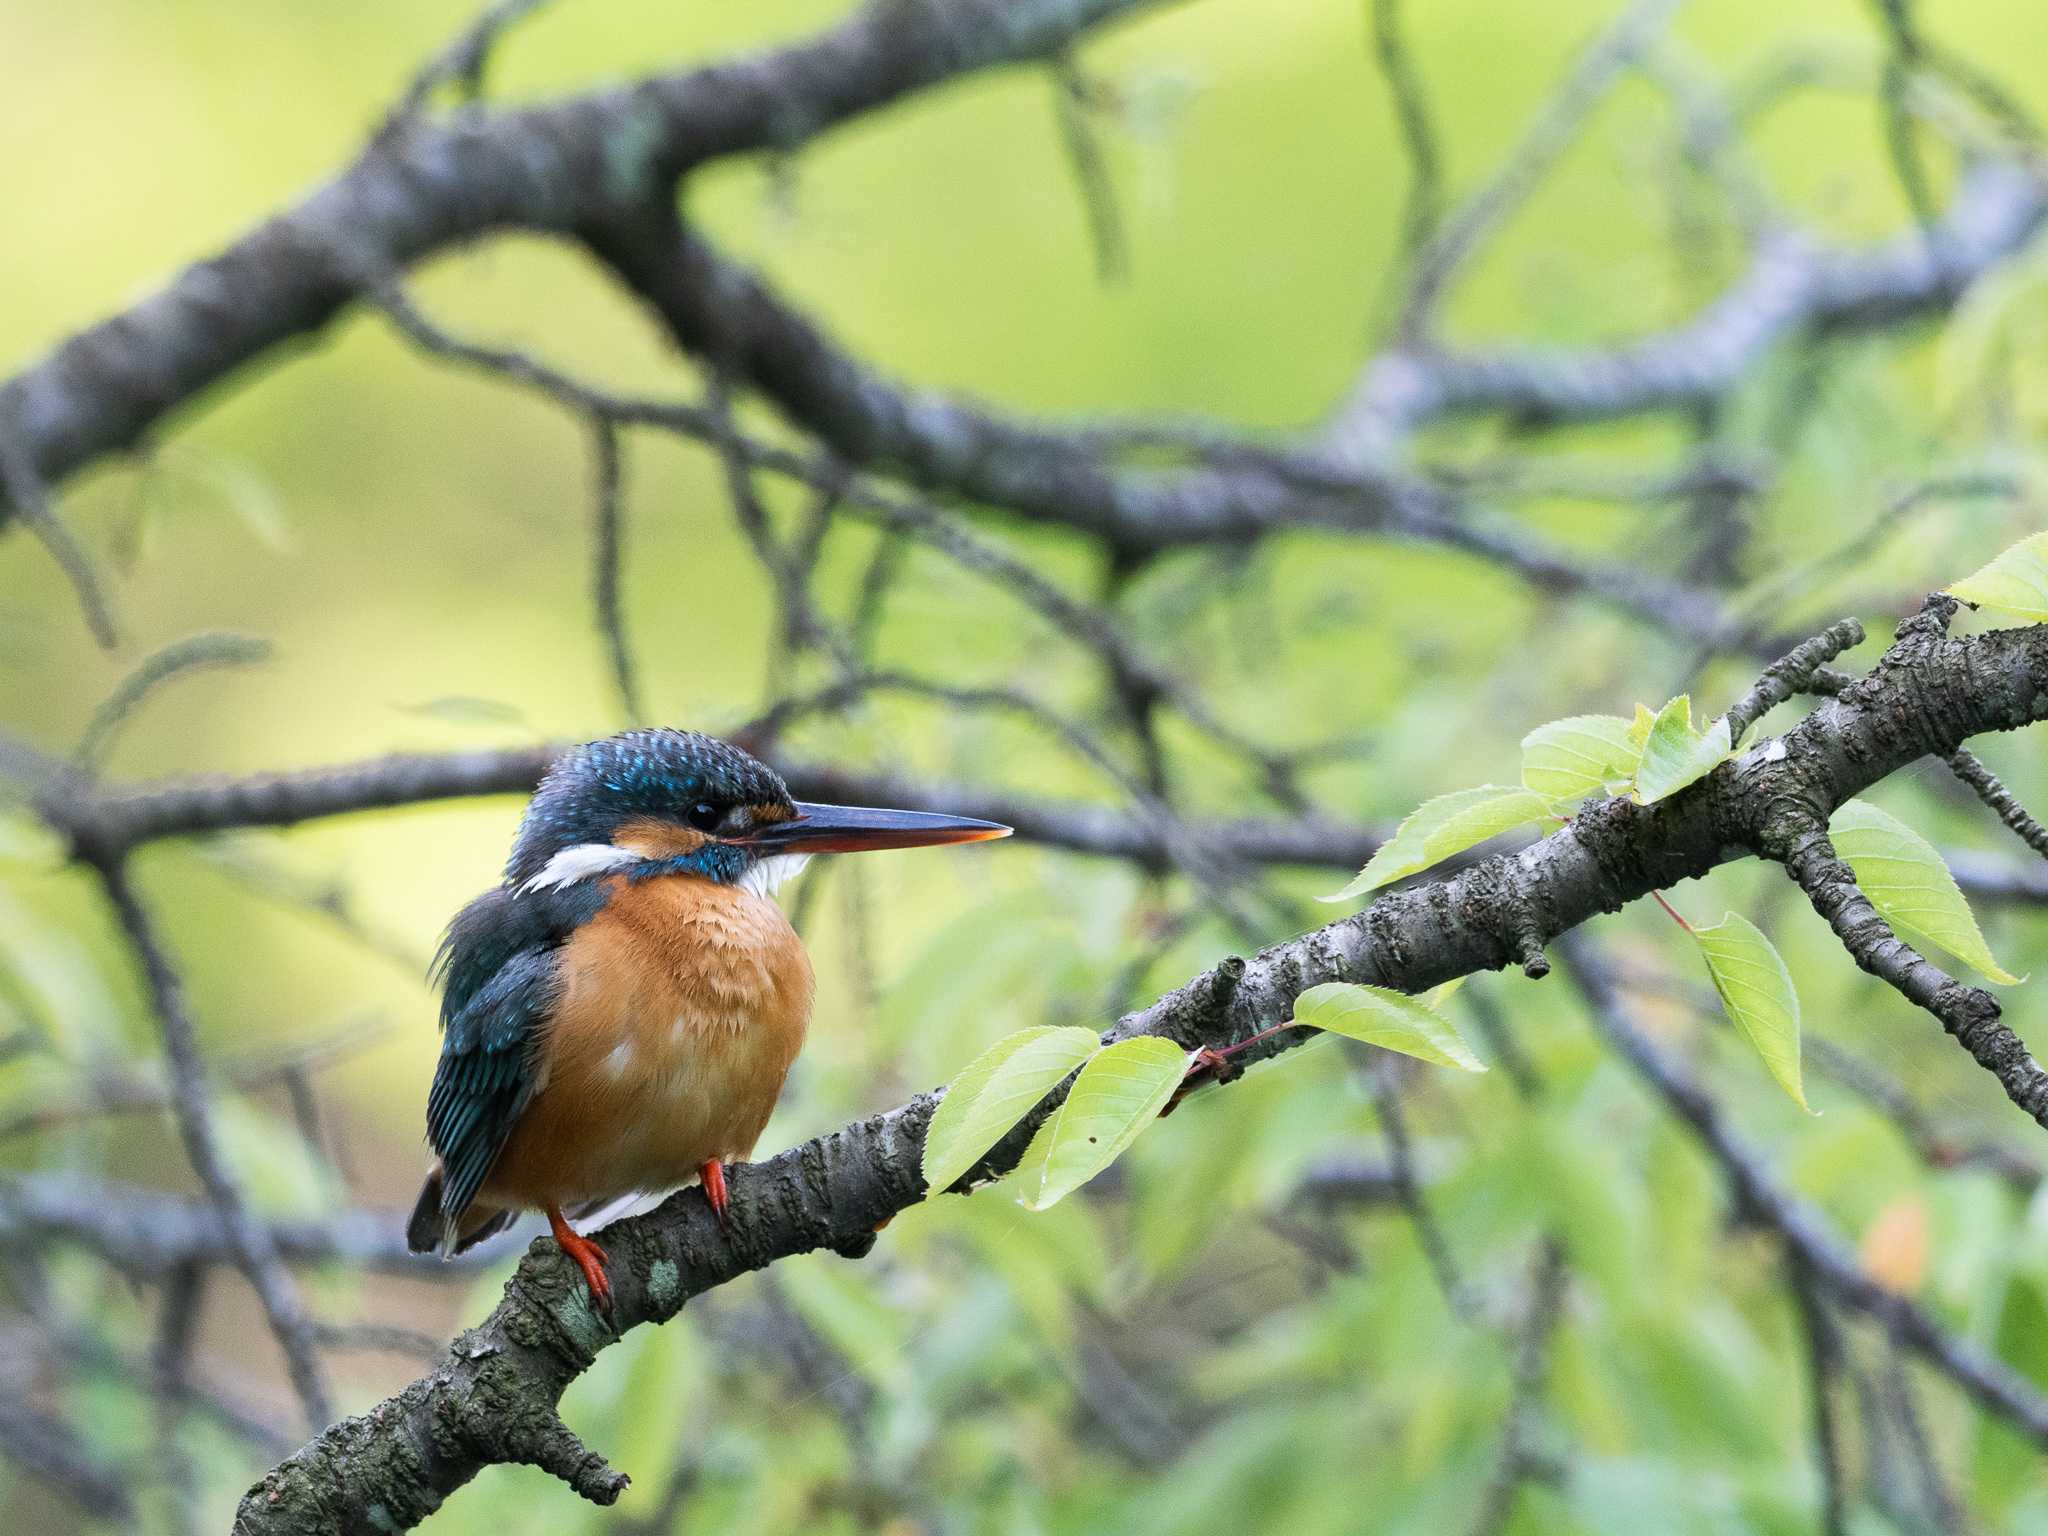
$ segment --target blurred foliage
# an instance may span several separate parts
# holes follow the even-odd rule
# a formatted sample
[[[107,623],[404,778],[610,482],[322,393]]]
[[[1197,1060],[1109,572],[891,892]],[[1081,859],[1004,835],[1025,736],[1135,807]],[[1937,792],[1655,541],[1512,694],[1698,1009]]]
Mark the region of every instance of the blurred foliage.
[[[1564,1472],[1517,1503],[1515,1534],[1815,1530],[1805,1349],[1771,1244],[1728,1228],[1716,1170],[1596,1039],[1566,984],[1480,979],[1443,1007],[1499,1009],[1544,1089],[1524,1098],[1506,1073],[1396,1072],[1417,1164],[1474,1306],[1448,1302],[1414,1226],[1391,1205],[1332,1212],[1313,1245],[1282,1219],[1306,1170],[1331,1154],[1383,1155],[1385,1129],[1358,1058],[1325,1040],[1187,1104],[1081,1195],[1031,1215],[1003,1188],[907,1213],[866,1263],[812,1256],[733,1286],[606,1353],[566,1399],[568,1420],[636,1480],[615,1513],[588,1510],[537,1471],[493,1469],[434,1522],[446,1532],[626,1531],[662,1510],[680,1532],[1448,1532],[1465,1523],[1496,1460],[1529,1253],[1554,1231],[1571,1265],[1538,1438]],[[892,373],[1038,411],[1195,412],[1277,428],[1305,424],[1341,388],[1382,321],[1407,176],[1359,6],[1346,0],[1201,0],[1118,30],[1085,53],[1127,105],[1110,164],[1129,222],[1129,280],[1100,284],[1042,73],[972,80],[850,126],[788,163],[722,166],[685,190],[692,212]],[[525,396],[432,363],[364,315],[187,413],[147,462],[104,467],[67,490],[66,513],[116,568],[124,651],[98,653],[39,546],[0,539],[0,723],[64,754],[141,657],[201,630],[262,636],[273,658],[152,693],[107,746],[108,777],[252,770],[617,728],[590,605],[583,431]],[[473,0],[363,0],[357,4],[0,0],[0,180],[17,234],[0,244],[0,354],[13,363],[100,316],[346,161],[416,64],[466,20]],[[1299,533],[1157,562],[1118,598],[1133,631],[1201,680],[1225,718],[1278,744],[1358,737],[1371,749],[1314,775],[1322,804],[1378,826],[1451,789],[1513,777],[1531,726],[1690,690],[1711,719],[1751,669],[1456,553]],[[1574,548],[1683,565],[1726,557],[1744,595],[1788,631],[1855,612],[1881,637],[1901,610],[2042,524],[2048,244],[2040,242],[1935,326],[1814,342],[1772,359],[1713,430],[1716,445],[1773,466],[1732,554],[1704,550],[1692,507],[1551,494],[1518,501],[1515,515]],[[218,849],[166,846],[143,859],[214,1058],[318,1036],[367,1011],[399,1026],[323,1077],[317,1145],[273,1089],[230,1102],[222,1125],[252,1196],[273,1213],[410,1201],[435,1034],[420,965],[446,915],[494,877],[519,807],[510,800],[355,817]],[[1244,943],[1214,919],[1164,928],[1187,893],[1108,864],[1012,846],[818,868],[804,919],[821,967],[818,1025],[763,1148],[893,1105],[1029,1024],[1099,1025]],[[1810,1072],[1808,1118],[1697,999],[1697,958],[1661,913],[1631,909],[1596,926],[1632,972],[1681,980],[1645,1021],[1700,1063],[1798,1189],[1953,1327],[2048,1384],[2048,1206],[1979,1169],[1931,1170],[1870,1104]],[[1452,329],[1468,339],[1597,340],[1674,322],[1730,276],[1739,258],[1725,232],[1673,239],[1690,185],[1663,99],[1628,82],[1456,293]],[[728,520],[716,458],[665,438],[629,438],[626,602],[655,716],[717,731],[761,703],[770,591]],[[0,1041],[0,1117],[66,1098],[91,1072],[158,1059],[136,980],[91,892],[28,821],[0,814]],[[1798,93],[1755,125],[1751,141],[1778,195],[1841,239],[1895,231],[1907,216],[1869,92],[1883,49],[1863,5],[1732,0],[1686,13],[1678,33],[1707,67],[1744,77],[1800,50],[1832,60],[1851,87]],[[1747,913],[1784,953],[1815,1036],[1882,1062],[1944,1127],[2029,1144],[1993,1082],[1843,953],[1777,877],[1745,864],[1673,896],[1691,917]],[[417,290],[437,316],[631,388],[673,387],[676,371],[631,305],[568,252],[521,239],[437,262]],[[1453,186],[1489,172],[1607,4],[1410,6]],[[804,33],[839,7],[563,0],[506,42],[490,89],[516,100]],[[942,656],[953,680],[1016,682],[1081,715],[1097,706],[1092,666],[1011,599],[916,551],[877,635],[882,663]],[[803,730],[805,753],[1051,795],[1114,798],[1114,785],[1016,721],[888,700]],[[1930,1440],[1987,1530],[2048,1531],[2040,1453],[1921,1380]],[[1421,456],[1630,471],[1680,455],[1687,423],[1634,421],[1535,436],[1494,421],[1431,431]],[[170,1127],[149,1115],[79,1120],[0,1144],[7,1169],[68,1168],[183,1189]],[[2038,0],[1957,0],[1934,14],[1942,39],[2048,112]],[[441,1286],[315,1275],[318,1311],[445,1332],[486,1308],[503,1275]],[[239,1283],[221,1278],[204,1313],[200,1371],[290,1424],[274,1354]],[[61,1249],[42,1268],[61,1319],[135,1358],[150,1349],[150,1297]],[[48,1387],[110,1461],[151,1443],[151,1408],[122,1373],[73,1354]],[[1929,768],[1872,797],[1940,847],[2001,847],[1982,808]],[[197,1418],[180,1431],[212,1529],[268,1456]],[[1260,808],[1258,788],[1173,733],[1186,802],[1225,815]],[[1005,543],[1077,590],[1101,585],[1098,556],[1062,534],[997,527]],[[2032,910],[1980,913],[2003,961],[2042,974],[2048,925]],[[2048,805],[2048,775],[2032,736],[1982,744],[2023,802]],[[336,1357],[351,1407],[413,1376],[417,1361],[377,1352]],[[874,541],[850,527],[828,545],[819,593],[846,612]],[[73,1509],[0,1465],[14,1529],[75,1529]],[[2012,478],[2022,493],[1933,499],[1872,522],[1915,484],[1963,471]],[[1296,927],[1326,920],[1327,871],[1276,880]],[[2048,1020],[2038,983],[2002,993],[2015,1028],[2038,1041]]]

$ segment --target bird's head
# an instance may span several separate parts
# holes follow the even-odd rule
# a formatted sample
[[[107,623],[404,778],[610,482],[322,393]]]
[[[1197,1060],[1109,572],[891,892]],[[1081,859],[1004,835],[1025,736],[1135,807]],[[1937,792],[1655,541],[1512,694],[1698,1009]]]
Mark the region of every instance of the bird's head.
[[[581,746],[554,763],[529,805],[505,871],[508,885],[539,889],[617,872],[631,879],[678,873],[767,892],[798,871],[813,854],[974,842],[1007,836],[1011,829],[996,823],[922,812],[796,802],[778,773],[739,748],[700,733],[661,728],[630,731]]]

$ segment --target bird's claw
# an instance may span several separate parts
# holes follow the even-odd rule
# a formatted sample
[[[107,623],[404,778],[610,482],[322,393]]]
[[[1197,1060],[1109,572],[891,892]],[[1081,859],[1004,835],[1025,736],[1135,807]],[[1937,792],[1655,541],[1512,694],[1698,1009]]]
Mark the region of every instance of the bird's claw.
[[[598,1244],[586,1242],[569,1254],[581,1270],[589,1289],[593,1308],[608,1314],[612,1309],[613,1293],[608,1274],[608,1256]]]
[[[700,1169],[700,1179],[707,1202],[717,1219],[722,1229],[729,1228],[730,1223],[729,1214],[730,1200],[721,1160],[713,1159],[704,1163]]]
[[[561,1251],[579,1267],[588,1288],[593,1308],[608,1314],[612,1309],[613,1291],[608,1272],[609,1260],[605,1250],[594,1241],[576,1233],[559,1211],[550,1209],[548,1214],[553,1235]]]

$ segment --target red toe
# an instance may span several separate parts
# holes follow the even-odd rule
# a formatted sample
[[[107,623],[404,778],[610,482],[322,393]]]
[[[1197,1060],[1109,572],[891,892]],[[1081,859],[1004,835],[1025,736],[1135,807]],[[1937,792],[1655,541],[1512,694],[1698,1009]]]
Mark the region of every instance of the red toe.
[[[721,1161],[713,1158],[700,1166],[700,1178],[707,1201],[722,1226],[727,1224],[730,1201]]]
[[[608,1274],[609,1257],[599,1244],[574,1232],[558,1208],[550,1207],[547,1212],[554,1238],[565,1255],[578,1265],[588,1286],[593,1306],[600,1310],[609,1311],[612,1299],[612,1288]]]

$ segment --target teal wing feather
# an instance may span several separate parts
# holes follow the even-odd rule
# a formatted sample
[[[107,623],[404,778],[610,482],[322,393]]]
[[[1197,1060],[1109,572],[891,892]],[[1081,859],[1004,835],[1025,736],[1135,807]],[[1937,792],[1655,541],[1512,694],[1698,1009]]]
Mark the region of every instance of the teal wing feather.
[[[443,1162],[438,1208],[444,1230],[451,1231],[482,1185],[534,1091],[539,1065],[537,1054],[559,989],[557,954],[566,937],[600,911],[608,898],[602,884],[589,882],[573,888],[525,891],[503,886],[474,900],[452,923],[436,961],[443,985],[443,1050],[430,1095],[427,1119],[428,1139]]]
[[[558,977],[555,950],[532,948],[519,951],[470,992],[446,1020],[443,1048],[426,1112],[428,1139],[442,1161],[441,1214],[444,1222],[455,1223],[471,1203],[532,1096],[538,1073],[537,1046],[558,993]]]

